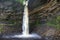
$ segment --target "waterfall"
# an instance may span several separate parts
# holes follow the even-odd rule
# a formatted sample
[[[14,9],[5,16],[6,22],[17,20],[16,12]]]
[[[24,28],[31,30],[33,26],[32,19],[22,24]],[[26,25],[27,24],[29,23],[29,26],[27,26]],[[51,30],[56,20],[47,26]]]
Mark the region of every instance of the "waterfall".
[[[5,35],[1,37],[6,38],[32,38],[37,39],[41,39],[41,36],[40,36],[34,33],[30,34],[29,33],[29,23],[28,10],[28,1],[30,0],[27,0],[23,2],[24,8],[23,17],[22,30],[22,34],[10,35]]]
[[[23,19],[22,29],[23,33],[22,31],[23,35],[28,35],[29,33],[29,22],[28,11],[28,0],[23,2],[24,8]]]

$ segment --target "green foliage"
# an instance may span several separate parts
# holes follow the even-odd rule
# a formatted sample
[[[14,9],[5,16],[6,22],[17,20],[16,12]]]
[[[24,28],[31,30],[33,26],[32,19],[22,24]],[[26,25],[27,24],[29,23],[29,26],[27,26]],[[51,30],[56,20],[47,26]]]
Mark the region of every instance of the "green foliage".
[[[50,21],[47,22],[47,25],[52,26],[58,29],[60,29],[60,16],[56,16],[55,18]]]
[[[3,26],[5,26],[0,24],[0,32],[4,31],[3,30]]]
[[[23,1],[25,0],[15,0],[21,3],[22,5],[23,3]]]
[[[8,20],[8,23],[13,24],[17,23],[16,22],[15,20]]]

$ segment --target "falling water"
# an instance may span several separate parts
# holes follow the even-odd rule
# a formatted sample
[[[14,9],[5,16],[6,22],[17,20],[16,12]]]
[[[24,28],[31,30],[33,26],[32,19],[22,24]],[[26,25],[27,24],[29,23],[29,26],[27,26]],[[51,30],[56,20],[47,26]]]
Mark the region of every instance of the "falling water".
[[[28,2],[29,0],[25,1],[24,0],[23,4],[25,7],[24,8],[23,19],[22,30],[23,30],[22,34],[23,32],[23,35],[28,35],[29,33],[29,23],[28,12]]]

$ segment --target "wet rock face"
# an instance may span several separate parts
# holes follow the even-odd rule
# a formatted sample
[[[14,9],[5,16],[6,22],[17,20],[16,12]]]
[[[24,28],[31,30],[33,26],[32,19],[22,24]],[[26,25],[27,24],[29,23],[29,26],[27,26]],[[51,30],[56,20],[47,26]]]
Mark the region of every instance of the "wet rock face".
[[[23,9],[23,5],[22,5],[14,0],[0,0],[0,18],[5,19],[6,19],[6,17],[10,14],[17,13],[17,14],[21,12],[22,14]],[[46,0],[29,0],[29,6],[28,4],[29,10],[33,10],[33,9],[46,3],[48,1]],[[38,2],[38,3],[37,4],[37,2]]]
[[[21,12],[22,10],[22,5],[19,3],[15,1],[9,0],[0,0],[0,18],[2,19],[6,19],[9,14],[12,14],[16,12]]]
[[[12,3],[12,2],[7,1],[9,2],[3,1],[0,0],[0,18],[4,19],[5,18],[6,18],[9,13],[6,12],[11,11],[12,11],[11,7],[7,7],[13,4]]]
[[[43,4],[47,3],[48,0],[29,0],[29,9],[32,10],[37,7],[40,6],[45,5]]]
[[[8,24],[11,22],[9,21],[11,19],[12,20],[20,19],[18,17],[20,17],[19,13],[20,14],[20,12],[22,12],[23,9],[22,9],[23,8],[22,5],[14,0],[0,0],[0,25],[3,24],[2,26],[4,27],[2,28],[5,31],[1,33],[3,33],[6,32],[7,33],[7,32],[10,33],[10,29],[12,29],[10,28],[10,25],[8,26]],[[18,29],[17,25],[16,25],[17,29]],[[4,24],[6,24],[6,26]],[[20,25],[19,26],[21,28]],[[15,29],[15,26],[14,26]],[[11,31],[12,32],[13,30]],[[11,15],[13,15],[11,16]],[[4,22],[2,23],[2,22]],[[9,30],[7,31],[7,30]],[[16,15],[16,16],[15,15]],[[19,15],[19,16],[18,15]],[[14,16],[15,16],[15,17]],[[20,20],[19,20],[20,21]],[[14,21],[15,22],[15,21]],[[6,23],[7,23],[7,24]],[[19,24],[19,23],[18,23]],[[3,25],[4,25],[4,26]],[[0,32],[1,32],[1,31]]]

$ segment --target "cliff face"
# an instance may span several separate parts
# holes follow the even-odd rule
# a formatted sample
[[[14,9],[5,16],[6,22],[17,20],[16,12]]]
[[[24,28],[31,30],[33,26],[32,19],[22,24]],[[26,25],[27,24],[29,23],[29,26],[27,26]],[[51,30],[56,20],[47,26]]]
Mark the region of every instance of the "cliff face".
[[[15,1],[12,1],[12,0],[0,0],[0,27],[1,29],[0,29],[1,31],[4,30],[5,33],[7,30],[10,30],[13,25],[15,26],[14,24],[17,22],[18,22],[18,26],[19,26],[19,24],[23,23],[21,21],[22,20],[22,11],[23,11],[23,6],[19,3]],[[11,31],[14,29],[13,27]],[[12,26],[10,24],[12,24]],[[19,22],[20,21],[20,23]],[[17,28],[19,28],[17,27]],[[16,25],[17,26],[17,25]]]
[[[24,8],[23,8],[23,5],[18,2],[17,2],[13,0],[0,0],[0,22],[1,24],[7,25],[7,24],[12,24],[13,25],[13,24],[16,24],[16,26],[20,26],[22,24],[22,14],[23,14],[23,10]],[[29,0],[29,5],[28,5],[29,11],[30,11],[36,8],[36,7],[44,5],[47,2],[47,0],[45,1],[44,0],[34,0],[34,1],[33,0]],[[34,19],[35,19],[34,17],[32,18],[31,16],[30,19],[32,21],[30,23],[32,23],[33,21],[35,21]],[[18,25],[16,23],[18,23]],[[37,2],[39,2],[37,3]],[[5,29],[5,27],[4,28]],[[33,20],[32,20],[33,19]],[[15,25],[14,25],[15,26]],[[18,27],[17,27],[18,28]]]
[[[49,26],[47,27],[48,26],[44,24],[49,20],[51,20],[56,16],[60,15],[60,11],[59,13],[60,9],[60,4],[59,0],[58,1],[56,0],[29,0],[29,6],[28,4],[29,12],[30,26],[30,32],[37,32],[35,33],[41,34],[45,33],[44,36],[45,35],[51,33],[49,34],[52,34],[53,31],[50,33],[50,32],[49,33],[47,33],[45,32],[47,31],[48,32],[49,30],[52,31],[49,29],[53,28],[52,27],[50,28]],[[23,9],[24,6],[18,2],[17,2],[13,0],[14,1],[10,0],[0,0],[0,25],[1,29],[0,30],[2,33],[6,33],[17,32],[21,32],[22,31],[21,29],[22,23],[22,19],[23,11],[24,7]],[[55,33],[55,29],[53,29],[55,28],[51,29],[54,30]],[[43,26],[41,26],[42,23]],[[4,25],[3,26],[3,24],[4,24]],[[44,27],[44,25],[45,25],[45,26]],[[44,30],[43,31],[43,29],[44,29]],[[34,31],[32,31],[32,30],[33,30]]]
[[[39,6],[41,6],[47,3],[49,1],[47,0],[29,0],[29,6],[28,4],[29,10],[33,10],[35,8]]]

